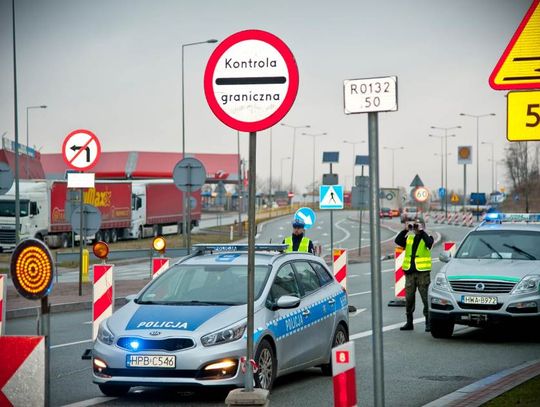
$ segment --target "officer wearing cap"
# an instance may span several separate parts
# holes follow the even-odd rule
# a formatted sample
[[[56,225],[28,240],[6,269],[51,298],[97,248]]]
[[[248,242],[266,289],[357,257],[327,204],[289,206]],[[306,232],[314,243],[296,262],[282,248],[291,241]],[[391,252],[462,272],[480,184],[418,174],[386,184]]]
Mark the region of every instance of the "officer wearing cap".
[[[421,296],[424,307],[423,311],[426,323],[425,328],[426,333],[430,331],[430,324],[428,312],[428,289],[430,282],[430,273],[432,264],[430,251],[433,245],[434,239],[423,230],[423,225],[417,218],[413,223],[406,224],[405,229],[398,234],[395,239],[395,243],[400,246],[405,250],[405,256],[402,267],[405,274],[406,312],[407,323],[400,328],[400,330],[414,330],[413,315],[415,308],[415,298],[417,288]]]
[[[314,246],[311,240],[304,236],[305,228],[305,223],[299,219],[295,219],[292,223],[293,231],[291,236],[286,237],[283,241],[284,244],[289,245],[285,252],[305,252],[314,253]]]

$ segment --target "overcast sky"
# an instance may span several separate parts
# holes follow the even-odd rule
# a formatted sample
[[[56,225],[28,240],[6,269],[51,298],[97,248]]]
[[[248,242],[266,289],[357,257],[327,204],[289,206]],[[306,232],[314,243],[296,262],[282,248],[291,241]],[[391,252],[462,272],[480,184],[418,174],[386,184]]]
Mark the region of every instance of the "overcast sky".
[[[65,135],[78,127],[95,131],[105,151],[181,151],[181,44],[215,38],[220,40],[238,31],[255,28],[268,31],[283,39],[296,57],[301,82],[296,102],[282,122],[293,125],[310,124],[309,133],[329,133],[317,139],[317,178],[322,171],[321,151],[341,150],[340,163],[334,167],[348,186],[351,182],[353,147],[342,142],[367,140],[367,115],[345,115],[343,109],[343,79],[393,75],[398,77],[399,111],[379,114],[381,187],[392,185],[391,152],[381,147],[405,147],[395,154],[395,185],[408,186],[416,172],[431,189],[440,185],[440,141],[427,135],[444,133],[430,128],[463,125],[448,142],[449,189],[462,187],[463,169],[457,165],[457,145],[476,145],[476,120],[459,116],[460,111],[472,114],[497,113],[480,121],[480,140],[494,143],[496,160],[502,158],[506,140],[506,92],[491,90],[487,79],[532,1],[528,0],[452,0],[320,1],[124,0],[16,0],[17,63],[20,143],[26,140],[26,106],[46,104],[48,109],[30,111],[30,143],[45,152],[59,152]],[[187,152],[236,153],[236,132],[222,124],[209,109],[203,93],[203,72],[215,44],[205,44],[185,48],[185,93]],[[14,138],[11,0],[0,0],[0,132]],[[302,190],[312,179],[312,138],[298,135],[294,183]],[[281,158],[291,156],[292,129],[277,125],[273,129],[274,151],[273,176],[279,177]],[[269,132],[258,134],[258,176],[269,177]],[[480,145],[480,189],[491,189],[491,146]],[[476,160],[468,170],[468,186],[476,186]],[[247,134],[241,134],[242,155],[247,159]],[[290,178],[290,161],[284,161],[284,182]],[[356,154],[367,154],[367,144],[357,145]]]

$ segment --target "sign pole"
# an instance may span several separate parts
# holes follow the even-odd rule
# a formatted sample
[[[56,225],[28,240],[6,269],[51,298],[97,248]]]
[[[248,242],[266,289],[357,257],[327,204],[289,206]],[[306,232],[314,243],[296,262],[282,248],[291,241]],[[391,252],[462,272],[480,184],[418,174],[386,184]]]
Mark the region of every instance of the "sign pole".
[[[375,406],[380,407],[384,406],[384,385],[382,319],[382,294],[380,252],[380,233],[379,204],[378,198],[379,194],[378,123],[378,112],[368,112],[369,155],[370,175],[370,234],[371,256],[371,279],[372,301],[372,324],[373,340],[374,398],[374,402]]]
[[[330,210],[330,237],[331,241],[330,246],[330,253],[331,259],[333,256],[334,237],[333,233],[334,231],[333,224],[334,226],[333,215],[334,210]],[[330,163],[330,174],[333,174],[332,163]]]
[[[362,202],[360,202],[359,217],[359,239],[358,254],[360,257],[361,253],[361,249],[362,227],[362,217],[363,213],[362,208]],[[364,165],[362,165],[361,168],[361,175],[363,178],[364,174]],[[366,192],[364,191],[363,191],[364,193]]]
[[[466,199],[467,195],[466,184],[466,164],[463,164],[464,174],[464,179],[463,183],[464,187],[463,200],[463,211],[465,214],[466,208]]]
[[[38,334],[44,337],[45,351],[44,363],[45,379],[45,402],[44,406],[47,407],[50,405],[50,307],[48,301],[48,296],[44,296],[41,300],[41,305],[40,328]]]
[[[248,190],[249,196],[248,217],[249,221],[248,238],[248,284],[247,291],[248,295],[247,302],[247,352],[246,365],[245,388],[247,392],[253,392],[253,368],[251,361],[254,357],[253,349],[254,347],[253,339],[254,329],[254,301],[255,245],[256,224],[255,219],[256,170],[256,132],[250,132],[249,139],[249,161]]]
[[[83,207],[84,203],[83,202],[83,188],[81,188],[80,191],[80,229],[79,234],[80,240],[79,245],[80,249],[79,252],[80,256],[79,277],[79,296],[82,296],[82,285],[83,263],[83,216],[84,218]]]
[[[187,169],[187,194],[186,192],[187,218],[186,224],[187,230],[187,254],[189,255],[191,251],[191,198],[192,176],[192,168],[191,164],[188,164]]]

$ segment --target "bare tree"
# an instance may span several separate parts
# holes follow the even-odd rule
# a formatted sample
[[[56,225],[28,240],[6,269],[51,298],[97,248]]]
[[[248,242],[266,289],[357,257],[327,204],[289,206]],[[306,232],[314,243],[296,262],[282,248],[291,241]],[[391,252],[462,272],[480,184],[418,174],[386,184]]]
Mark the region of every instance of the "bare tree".
[[[538,187],[540,186],[539,157],[540,147],[538,143],[520,142],[512,144],[506,151],[505,163],[508,175],[512,183],[512,190],[513,194],[523,195],[525,199],[525,211],[529,213],[530,205],[530,200],[531,194],[538,194]]]

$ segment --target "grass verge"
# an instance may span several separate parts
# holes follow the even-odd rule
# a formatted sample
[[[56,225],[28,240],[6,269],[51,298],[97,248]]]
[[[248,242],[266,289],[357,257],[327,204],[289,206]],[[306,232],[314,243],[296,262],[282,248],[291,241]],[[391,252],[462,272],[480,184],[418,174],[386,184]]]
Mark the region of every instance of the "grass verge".
[[[540,376],[537,376],[492,400],[482,406],[485,407],[501,407],[512,406],[535,407],[540,405]]]

